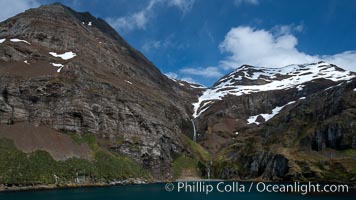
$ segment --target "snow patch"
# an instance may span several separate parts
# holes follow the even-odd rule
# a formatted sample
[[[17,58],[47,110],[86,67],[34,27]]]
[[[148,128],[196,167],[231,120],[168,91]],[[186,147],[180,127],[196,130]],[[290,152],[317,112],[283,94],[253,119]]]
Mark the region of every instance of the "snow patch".
[[[125,82],[132,85],[132,82],[128,81],[129,80],[124,80]]]
[[[332,86],[329,87],[323,90],[326,91],[330,89],[334,87]]]
[[[256,116],[251,116],[247,119],[248,123],[246,124],[250,124],[254,123],[258,125],[261,123],[256,121],[258,116],[260,115],[254,115]]]
[[[206,89],[206,87],[201,85],[196,84],[192,85],[194,84],[190,84],[189,83],[190,87],[198,89]]]
[[[26,60],[23,62],[26,64],[31,64]]]
[[[345,83],[343,82],[340,83],[335,86],[336,87],[340,86]]]
[[[332,88],[340,86],[345,82],[343,82],[336,85],[332,86],[331,86],[323,90],[326,91]]]
[[[296,88],[299,90],[297,91],[302,91],[304,86],[305,85],[298,85]]]
[[[246,124],[250,124],[254,123],[258,125],[260,124],[260,123],[256,121],[259,115],[260,117],[260,115],[264,118],[265,122],[266,122],[272,118],[276,115],[279,114],[279,113],[285,106],[295,103],[295,101],[292,101],[284,105],[279,107],[277,105],[277,107],[273,109],[271,114],[260,114],[252,116],[250,116],[247,120],[248,123]]]
[[[302,100],[306,99],[306,97],[301,97],[298,99]]]
[[[2,42],[6,41],[5,37],[4,39],[0,39],[0,43],[4,43]]]
[[[353,91],[356,92],[356,88],[354,88]]]
[[[186,82],[189,86],[189,87],[197,89],[206,89],[206,87],[197,83],[192,82],[185,80],[178,80],[169,76],[166,75],[168,78],[177,83],[181,86],[185,86],[187,84],[185,84],[180,81]]]
[[[30,44],[28,41],[15,38],[14,39],[10,39],[11,42],[23,42],[29,44]]]
[[[58,54],[54,52],[49,52],[49,54],[55,57],[59,57],[63,59],[64,60],[72,59],[72,58],[76,56],[76,53],[73,53],[71,50],[70,52],[66,52],[62,54]]]
[[[92,21],[88,22],[87,26],[88,24],[88,26],[92,26],[92,22],[90,22]],[[86,24],[84,21],[80,22],[84,25]]]
[[[64,66],[63,64],[51,63],[49,63],[55,67],[58,67],[57,72],[59,73]]]

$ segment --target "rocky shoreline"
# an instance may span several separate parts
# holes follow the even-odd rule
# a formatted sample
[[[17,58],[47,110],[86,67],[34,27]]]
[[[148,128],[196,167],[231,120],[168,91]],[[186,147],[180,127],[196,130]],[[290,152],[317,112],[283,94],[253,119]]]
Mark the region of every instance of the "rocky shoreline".
[[[230,182],[228,181],[249,182],[259,182],[263,180],[253,180],[249,181],[245,180],[234,180],[212,179],[205,179],[201,178],[195,179],[178,179],[174,181],[167,181],[149,180],[137,178],[129,178],[129,179],[113,181],[111,182],[84,183],[77,184],[75,183],[61,184],[51,184],[45,185],[45,184],[30,186],[10,186],[0,185],[0,192],[7,192],[30,191],[48,190],[61,189],[81,188],[98,187],[106,187],[124,185],[129,185],[152,184],[161,183],[178,182],[196,182],[194,181],[202,182],[206,181],[213,182],[223,181]],[[325,182],[318,182],[318,184],[344,184],[348,185],[349,189],[352,191],[356,190],[356,183],[351,183],[345,184],[347,183]],[[267,182],[272,182],[286,184],[291,183],[289,182],[264,181]]]
[[[155,183],[159,183],[159,181],[149,181],[144,179],[136,178],[128,178],[130,179],[121,180],[117,180],[109,182],[86,183],[77,183],[57,184],[43,184],[28,186],[12,186],[0,185],[0,192],[11,192],[22,191],[43,190],[61,189],[72,188],[77,188],[98,187],[104,187],[120,185],[129,185],[144,184]]]

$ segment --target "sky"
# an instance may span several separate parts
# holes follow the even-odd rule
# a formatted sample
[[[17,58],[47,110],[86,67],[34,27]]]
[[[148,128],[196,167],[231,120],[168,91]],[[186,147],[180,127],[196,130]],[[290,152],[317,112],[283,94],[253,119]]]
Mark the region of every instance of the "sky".
[[[209,0],[70,0],[0,0],[0,7],[3,8],[0,14],[0,21],[30,8],[55,2],[59,2],[81,12],[88,11],[93,15],[108,21],[127,42],[140,51],[165,74],[170,77],[199,83],[209,87],[224,75],[244,64],[266,67],[281,67],[291,64],[299,64],[315,62],[322,60],[339,66],[347,70],[356,71],[356,0],[350,0]]]

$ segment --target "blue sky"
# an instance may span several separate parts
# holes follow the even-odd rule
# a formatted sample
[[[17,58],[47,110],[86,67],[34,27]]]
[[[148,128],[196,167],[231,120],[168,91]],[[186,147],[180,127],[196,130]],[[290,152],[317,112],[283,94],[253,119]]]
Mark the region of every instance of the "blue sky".
[[[277,0],[120,0],[76,0],[74,1],[58,1],[60,2],[79,11],[89,11],[95,16],[105,19],[133,46],[142,52],[164,73],[177,78],[196,82],[209,86],[222,76],[243,64],[248,64],[269,67],[280,67],[290,64],[297,64],[324,60],[350,70],[356,71],[356,1],[350,0],[298,0],[293,1]],[[10,0],[0,0],[0,6],[8,9],[0,15],[1,20],[28,8],[57,1],[45,0],[14,1]]]

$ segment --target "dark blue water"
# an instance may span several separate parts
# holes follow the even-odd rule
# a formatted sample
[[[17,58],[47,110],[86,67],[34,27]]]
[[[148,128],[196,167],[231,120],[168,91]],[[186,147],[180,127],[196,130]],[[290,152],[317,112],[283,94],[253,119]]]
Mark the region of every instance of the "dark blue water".
[[[251,200],[261,199],[266,200],[275,200],[286,199],[291,200],[316,199],[329,200],[333,199],[342,200],[356,200],[356,195],[354,192],[331,194],[321,193],[304,195],[292,193],[278,193],[258,192],[254,190],[250,192],[237,192],[231,193],[214,191],[208,194],[195,192],[177,192],[176,189],[170,193],[165,190],[165,184],[148,184],[146,185],[129,185],[123,186],[101,187],[66,189],[47,190],[39,191],[4,192],[0,193],[0,200],[85,200],[132,200],[149,199],[162,200],[160,199],[169,200],[175,200],[182,199],[186,200],[195,199],[205,199],[203,200],[215,199],[222,200],[227,199],[242,200],[246,199]]]

